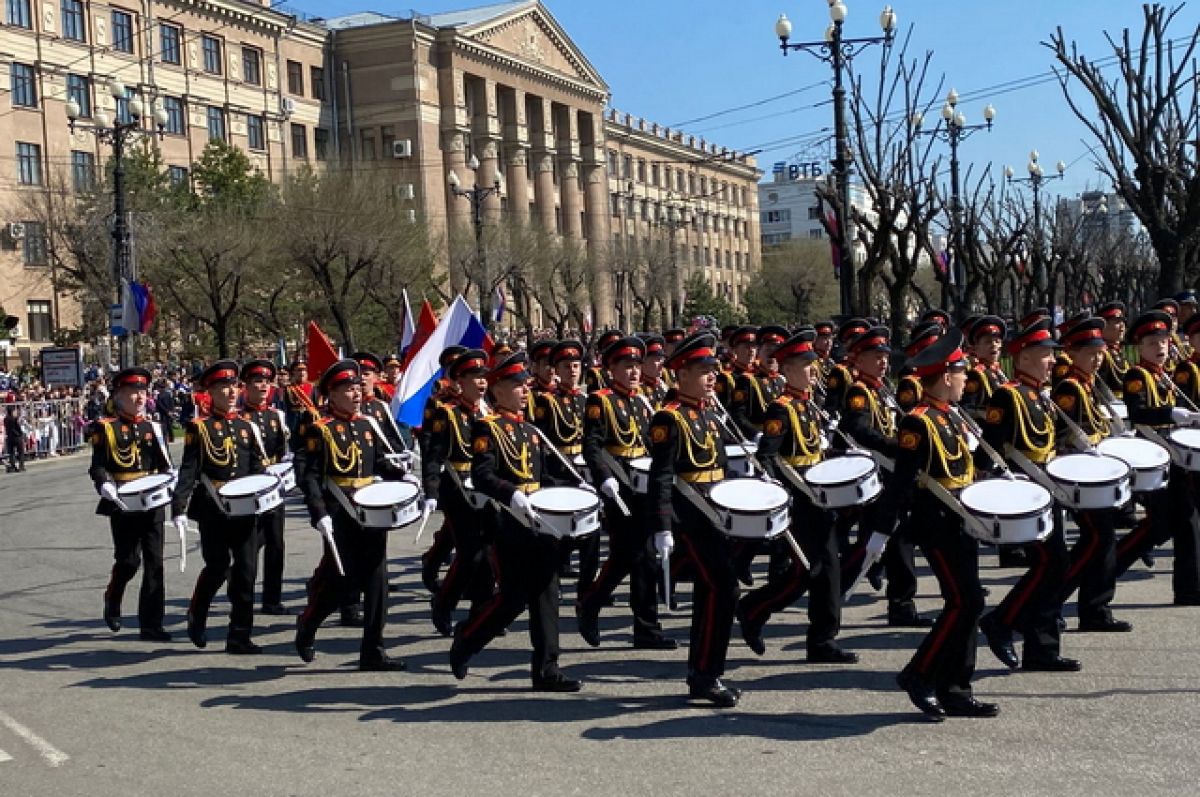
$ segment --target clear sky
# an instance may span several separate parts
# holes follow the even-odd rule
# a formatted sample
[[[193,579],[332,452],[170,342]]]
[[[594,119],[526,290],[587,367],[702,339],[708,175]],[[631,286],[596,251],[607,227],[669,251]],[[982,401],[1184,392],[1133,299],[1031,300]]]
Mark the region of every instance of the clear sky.
[[[763,148],[758,164],[769,174],[773,162],[800,156],[805,160],[828,159],[828,154],[807,144],[832,126],[832,111],[829,98],[830,67],[802,52],[783,57],[772,29],[781,11],[794,22],[793,41],[820,39],[829,21],[825,0],[542,0],[545,5],[608,83],[614,108],[701,135],[721,145],[744,150]],[[983,106],[992,102],[998,113],[993,131],[977,133],[960,145],[960,159],[979,168],[991,161],[998,175],[1006,163],[1023,176],[1030,148],[1037,148],[1048,175],[1059,158],[1070,165],[1064,181],[1050,183],[1047,189],[1068,195],[1105,186],[1088,150],[1095,142],[1065,104],[1058,83],[1052,78],[1053,55],[1041,45],[1058,25],[1095,61],[1112,54],[1103,32],[1118,36],[1125,26],[1141,32],[1142,3],[1135,0],[892,0],[904,36],[913,25],[910,54],[932,50],[931,87],[942,77],[964,97],[960,105],[970,122],[981,122]],[[285,8],[327,17],[364,10],[410,17],[410,2],[420,2],[417,13],[432,13],[487,4],[468,0],[407,0],[403,4],[378,0],[289,0]],[[882,2],[844,0],[849,8],[846,36],[876,36]],[[1173,40],[1187,36],[1200,21],[1200,2],[1185,7],[1170,30]],[[869,49],[855,59],[860,71],[878,71],[878,49]],[[699,119],[790,92],[798,92],[748,109]],[[1044,76],[1039,85],[1021,79]]]

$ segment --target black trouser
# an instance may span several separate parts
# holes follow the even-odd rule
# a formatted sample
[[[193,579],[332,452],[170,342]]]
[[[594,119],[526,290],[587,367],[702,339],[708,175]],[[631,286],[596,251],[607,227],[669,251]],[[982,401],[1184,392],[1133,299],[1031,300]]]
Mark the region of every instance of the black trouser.
[[[471,507],[457,486],[444,476],[439,491],[439,506],[448,518],[455,552],[454,558],[433,600],[438,607],[452,612],[465,595],[470,601],[474,612],[493,595],[495,582],[487,557],[487,524],[494,522],[487,516],[492,510],[476,510]]]
[[[285,519],[284,508],[281,506],[256,517],[258,538],[257,545],[263,552],[262,587],[262,606],[281,604],[282,581],[285,557],[285,546],[284,533]]]
[[[479,652],[524,611],[529,610],[529,633],[532,646],[531,675],[534,680],[551,678],[558,672],[559,646],[559,628],[558,569],[560,558],[560,548],[556,540],[548,536],[536,534],[505,513],[500,519],[494,546],[495,560],[499,590],[465,621],[459,625],[454,646],[469,657]]]
[[[886,577],[886,595],[888,602],[889,615],[900,615],[915,614],[917,610],[915,602],[918,586],[918,582],[915,563],[915,547],[910,534],[911,517],[907,514],[901,518],[890,543],[885,550],[881,560]]]
[[[635,640],[661,637],[662,629],[658,619],[657,588],[659,569],[653,542],[653,534],[646,530],[641,521],[644,516],[644,496],[622,490],[622,498],[632,514],[627,518],[611,499],[604,499],[605,526],[609,535],[609,555],[594,583],[580,598],[581,612],[585,614],[598,613],[627,575],[630,580],[630,606],[633,617],[633,632]],[[593,535],[598,549],[598,535]]]
[[[453,536],[448,513],[443,509],[443,521],[441,525],[433,534],[431,546],[421,555],[422,567],[427,570],[438,571],[453,550]]]
[[[792,532],[809,561],[812,570],[806,570],[793,553],[785,540],[776,540],[771,545],[773,562],[784,556],[790,566],[783,570],[773,565],[766,584],[744,595],[738,605],[739,615],[754,633],[760,632],[773,613],[787,608],[809,591],[807,645],[810,649],[832,641],[840,629],[842,601],[838,535],[832,513],[816,506],[803,494],[793,491]]]
[[[105,605],[113,609],[109,613],[118,615],[126,586],[144,561],[144,568],[139,597],[138,614],[139,624],[142,629],[162,628],[164,618],[163,513],[159,511],[114,513],[109,519],[114,549],[114,562],[109,583],[105,592]]]
[[[162,426],[164,438],[167,443],[174,443],[173,423],[170,411],[163,411],[159,413],[159,419]]]
[[[674,526],[678,552],[682,552],[690,563],[694,578],[693,601],[688,660],[688,683],[702,683],[723,676],[739,588],[733,562],[731,541],[714,527],[702,513],[678,495],[673,503],[679,522]]]
[[[24,470],[25,448],[25,441],[23,435],[12,435],[10,434],[6,436],[6,446],[8,458],[8,469],[10,472],[16,470]]]
[[[1024,640],[1024,658],[1028,660],[1053,658],[1060,654],[1061,636],[1058,623],[1064,581],[1069,565],[1069,556],[1065,541],[1062,510],[1056,506],[1053,511],[1053,531],[1046,540],[1022,546],[1031,565],[992,613],[999,629],[1020,631]]]
[[[329,615],[339,609],[347,592],[364,593],[364,627],[360,651],[360,662],[371,663],[383,660],[386,655],[383,640],[383,633],[386,617],[386,565],[387,529],[363,528],[339,508],[333,512],[334,538],[345,572],[345,577],[338,573],[337,565],[327,545],[314,577],[310,599],[299,621],[301,628],[314,632]]]
[[[577,594],[582,594],[590,589],[595,582],[599,568],[600,534],[593,534],[585,537],[575,538],[565,540],[561,543],[560,554],[560,571],[566,571],[570,566],[571,556],[574,551],[579,551],[579,575],[577,583]]]
[[[1104,623],[1112,620],[1110,605],[1115,595],[1116,585],[1115,525],[1119,509],[1099,509],[1095,510],[1079,510],[1074,513],[1079,530],[1079,538],[1070,552],[1070,562],[1064,581],[1061,600],[1064,604],[1078,587],[1077,614],[1081,623]]]
[[[917,678],[934,687],[940,697],[955,694],[969,697],[972,693],[971,682],[975,668],[979,619],[985,604],[978,572],[978,543],[963,532],[962,521],[949,510],[918,497],[912,512],[912,531],[938,582],[944,607],[903,672],[905,676]]]
[[[227,593],[231,606],[228,638],[243,641],[250,639],[253,623],[253,602],[257,563],[257,549],[256,516],[236,517],[225,516],[214,510],[197,518],[200,530],[202,558],[205,564],[198,577],[189,607],[192,618],[203,630],[207,625],[207,617],[212,600],[222,585],[228,581]]]
[[[1145,495],[1146,515],[1117,545],[1116,573],[1118,577],[1143,556],[1154,548],[1174,538],[1173,588],[1175,599],[1200,596],[1200,524],[1193,497],[1194,489],[1200,485],[1193,481],[1192,473],[1172,464],[1168,487]]]

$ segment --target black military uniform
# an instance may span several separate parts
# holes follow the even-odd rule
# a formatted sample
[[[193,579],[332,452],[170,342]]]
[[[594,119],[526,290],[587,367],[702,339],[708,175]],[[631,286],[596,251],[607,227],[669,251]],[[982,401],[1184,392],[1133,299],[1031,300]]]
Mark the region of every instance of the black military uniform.
[[[721,533],[706,510],[706,493],[725,477],[726,460],[716,417],[704,398],[678,393],[676,398],[653,416],[650,431],[651,464],[645,510],[646,529],[656,533],[679,531],[679,546],[694,568],[695,578],[687,679],[691,695],[725,707],[736,705],[740,691],[721,683],[739,588],[732,562],[730,539]],[[694,364],[717,367],[714,339],[702,333],[682,342],[668,363],[676,371]]]
[[[769,361],[760,354],[756,369],[739,373],[735,380],[732,399],[728,404],[729,414],[739,431],[748,439],[753,440],[762,430],[768,406],[784,392],[786,381],[779,373],[773,357]],[[757,338],[760,350],[768,346],[776,347],[784,342],[788,335],[784,328],[776,326],[763,326],[758,332]]]
[[[454,559],[431,603],[432,620],[436,630],[448,637],[453,631],[452,613],[464,595],[470,599],[473,613],[493,595],[494,580],[486,555],[486,545],[493,525],[490,509],[480,510],[474,507],[463,483],[470,477],[472,457],[471,442],[472,424],[484,416],[480,403],[468,405],[460,394],[451,401],[438,405],[424,423],[425,442],[422,460],[422,479],[426,498],[436,498],[453,536]],[[487,373],[487,356],[482,350],[472,349],[459,354],[449,366],[448,373],[452,380]]]
[[[974,363],[968,372],[966,385],[960,406],[974,418],[981,422],[986,412],[986,408],[993,394],[1004,384],[1009,381],[998,361],[988,362],[976,357]],[[985,336],[997,337],[1003,340],[1006,334],[1006,326],[1001,318],[994,316],[982,316],[964,333],[969,345],[973,347]]]
[[[1117,399],[1122,396],[1124,376],[1129,367],[1123,351],[1123,339],[1112,342],[1106,342],[1105,358],[1100,368],[1099,375],[1103,382]],[[1097,314],[1108,323],[1124,323],[1126,318],[1126,307],[1123,302],[1115,301],[1106,304],[1100,307]]]
[[[905,367],[901,370],[897,384],[895,398],[901,413],[910,412],[918,403],[922,394],[921,381],[912,373],[911,368]],[[910,334],[910,339],[904,350],[906,358],[911,359],[938,339],[945,331],[945,327],[935,321],[926,321],[915,326]]]
[[[912,535],[923,551],[938,582],[944,605],[934,624],[896,680],[917,708],[938,722],[947,715],[985,717],[998,715],[998,706],[976,701],[970,684],[975,670],[978,623],[985,604],[978,573],[978,542],[964,532],[962,520],[924,487],[920,479],[932,479],[954,496],[974,481],[975,473],[966,432],[950,406],[925,392],[916,409],[900,420],[895,472],[878,500],[878,518],[886,518],[910,507]],[[962,334],[952,328],[907,363],[919,378],[936,377],[950,370],[966,370],[967,360],[961,349]],[[873,531],[887,533],[886,523]]]
[[[1060,657],[1061,634],[1058,624],[1061,596],[1069,561],[1064,535],[1061,509],[1054,509],[1054,529],[1047,539],[1024,546],[1030,567],[996,608],[982,619],[981,625],[995,654],[1007,667],[1016,668],[1018,661],[1012,642],[1013,631],[1020,631],[1024,640],[1023,668],[1029,670],[1075,671],[1081,668],[1077,660]],[[1012,461],[1005,447],[1011,446],[1037,467],[1043,467],[1055,455],[1057,414],[1043,384],[1018,370],[1014,379],[995,392],[988,404],[982,429],[986,442]],[[1009,351],[1015,357],[1024,349],[1036,347],[1057,347],[1047,318],[1023,329],[1009,345]],[[981,446],[976,455],[982,468],[985,464],[985,451]]]
[[[738,399],[737,385],[740,380],[754,378],[753,362],[744,363],[733,358],[733,350],[737,345],[750,344],[758,346],[757,328],[750,326],[744,326],[733,329],[730,333],[728,341],[730,360],[728,367],[717,372],[714,394],[728,413]],[[741,401],[745,401],[750,397],[744,394]]]
[[[644,368],[639,386],[639,391],[656,411],[669,399],[673,385],[669,369],[663,367],[658,378],[651,382]],[[662,358],[665,363],[667,343],[663,337],[652,333],[643,333],[638,335],[645,346],[645,359],[656,358]]]
[[[225,651],[237,654],[261,652],[251,640],[254,590],[257,564],[257,516],[227,516],[217,502],[217,491],[228,482],[245,476],[263,473],[265,469],[260,430],[232,408],[227,415],[218,415],[214,404],[211,416],[193,421],[186,429],[184,452],[172,504],[172,518],[181,518],[185,513],[199,524],[204,567],[199,574],[189,606],[187,622],[188,636],[197,647],[205,648],[208,613],[213,598],[227,578],[231,611]],[[200,376],[199,385],[208,391],[219,385],[238,382],[239,371],[235,362],[218,360]]]
[[[296,460],[298,478],[313,527],[331,524],[333,539],[345,571],[342,577],[332,554],[327,548],[314,576],[308,604],[298,620],[295,646],[302,660],[309,663],[315,657],[315,635],[322,622],[342,604],[345,593],[351,592],[364,594],[364,621],[359,660],[359,670],[380,671],[404,669],[404,662],[387,657],[383,637],[386,615],[387,529],[362,526],[342,504],[353,501],[354,492],[373,483],[376,476],[394,481],[404,478],[405,470],[391,462],[374,424],[359,412],[345,413],[330,406],[328,412],[309,427],[304,445]],[[331,365],[320,378],[320,391],[326,396],[337,387],[348,383],[362,384],[358,362],[345,358]]]
[[[256,516],[259,548],[263,551],[262,592],[261,610],[263,614],[283,615],[288,613],[282,602],[282,581],[285,558],[285,509],[282,505]],[[259,407],[243,402],[242,417],[256,426],[261,434],[265,466],[292,460],[293,456],[288,444],[288,433],[284,416],[267,401]],[[259,376],[273,383],[276,375],[275,365],[267,360],[252,360],[243,364],[240,375],[243,384]]]
[[[646,440],[653,410],[645,396],[628,390],[614,379],[609,387],[595,391],[587,397],[583,431],[583,455],[596,490],[604,497],[605,526],[609,536],[609,554],[593,587],[583,592],[576,607],[579,629],[584,639],[594,647],[599,645],[598,616],[625,576],[630,578],[630,607],[633,617],[634,648],[673,649],[678,645],[662,634],[656,599],[656,571],[652,532],[645,524],[645,496],[632,490],[630,460],[647,456]],[[602,356],[605,368],[625,360],[641,360],[646,347],[639,338],[623,338],[612,343]],[[614,488],[630,512],[628,517],[621,511],[611,493]]]
[[[823,460],[819,409],[809,390],[801,390],[798,385],[787,385],[783,395],[773,400],[767,410],[756,455],[770,475],[788,488],[793,500],[791,530],[809,561],[810,571],[788,550],[786,554],[789,566],[785,571],[772,567],[767,584],[744,595],[738,603],[737,614],[743,637],[750,648],[759,656],[766,652],[761,631],[772,614],[791,605],[807,591],[809,624],[806,643],[810,661],[854,663],[858,656],[841,649],[834,640],[840,629],[842,603],[838,540],[834,530],[832,513],[816,505],[796,481],[809,468]],[[775,359],[782,364],[787,360],[814,361],[818,356],[811,346],[816,332],[808,329],[790,338],[775,352]]]
[[[511,410],[500,409],[498,414],[475,421],[472,430],[472,478],[477,490],[508,508],[500,514],[495,544],[500,590],[456,630],[449,658],[456,679],[466,678],[468,662],[525,610],[529,610],[529,632],[532,645],[531,678],[535,691],[579,691],[580,682],[566,677],[559,669],[558,542],[552,536],[536,533],[527,525],[531,512],[527,496],[541,488],[545,467],[547,441],[539,429]],[[492,386],[504,379],[525,383],[529,378],[525,353],[514,353],[496,365],[487,375]]]
[[[457,356],[466,351],[466,347],[455,345],[446,348],[439,356],[439,365],[444,375],[438,378],[423,409],[422,426],[416,430],[421,452],[428,451],[428,434],[429,424],[439,405],[453,402],[457,392],[454,382],[446,376],[449,366]],[[453,547],[453,536],[449,526],[450,520],[448,514],[444,513],[442,524],[434,534],[430,546],[421,556],[421,574],[423,584],[431,594],[436,594],[440,586],[439,573],[441,565],[449,563]],[[432,497],[428,492],[426,497]]]
[[[530,362],[534,365],[534,374],[530,382],[525,411],[525,415],[532,419],[535,412],[535,400],[537,396],[552,391],[556,385],[556,377],[552,375],[550,381],[544,381],[542,377],[542,362],[549,364],[551,352],[558,341],[551,339],[543,339],[535,343],[529,351]],[[500,355],[501,359],[508,355]]]
[[[612,343],[625,336],[621,330],[612,329],[604,331],[595,342],[595,360],[596,364],[585,369],[584,382],[589,392],[603,388],[608,387],[610,380],[602,361],[602,354]]]
[[[307,371],[307,364],[304,360],[298,359],[289,364],[288,370],[291,380],[283,391],[283,402],[285,406],[285,419],[290,436],[290,443],[294,451],[302,445],[306,426],[320,416],[314,385],[303,380]]]
[[[95,513],[109,518],[114,550],[114,563],[104,597],[103,617],[108,627],[115,632],[121,629],[121,602],[126,587],[143,563],[144,568],[138,606],[139,634],[146,641],[167,641],[171,636],[163,630],[164,606],[163,529],[163,509],[142,512],[124,511],[109,498],[102,496]],[[110,483],[109,492],[123,484],[154,474],[169,474],[172,465],[155,423],[144,415],[129,416],[119,413],[117,417],[100,419],[92,423],[89,431],[92,453],[89,475],[99,493]],[[147,390],[152,376],[146,369],[133,367],[122,370],[113,377],[112,386],[114,394],[124,388]]]
[[[863,318],[852,318],[845,321],[839,326],[836,340],[838,347],[834,352],[834,363],[828,368],[825,378],[825,411],[835,416],[841,412],[845,403],[846,392],[855,379],[852,365],[849,361],[847,345],[849,341],[866,332],[872,326]]]
[[[1173,591],[1175,605],[1200,605],[1200,524],[1195,505],[1196,490],[1190,472],[1173,463],[1167,488],[1145,495],[1146,516],[1118,542],[1116,572],[1118,577],[1145,554],[1170,539],[1174,541]],[[1176,397],[1171,385],[1172,375],[1158,364],[1140,361],[1125,373],[1123,391],[1130,425],[1148,427],[1161,435],[1168,434],[1175,423]],[[1171,319],[1165,312],[1152,310],[1142,314],[1133,323],[1129,332],[1130,341],[1137,344],[1146,336],[1169,334]]]
[[[372,394],[368,395],[364,393],[360,414],[372,418],[391,453],[400,454],[409,450],[411,444],[405,438],[397,424],[391,410],[390,404],[384,400],[385,393],[376,385]],[[380,375],[384,369],[382,359],[370,352],[356,352],[349,357],[359,363],[361,373],[366,374],[370,371]]]

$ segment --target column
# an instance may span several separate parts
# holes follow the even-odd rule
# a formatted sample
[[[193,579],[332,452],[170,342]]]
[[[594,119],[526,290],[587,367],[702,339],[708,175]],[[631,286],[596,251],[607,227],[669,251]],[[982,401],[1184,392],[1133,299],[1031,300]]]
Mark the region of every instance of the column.
[[[506,119],[502,132],[506,166],[506,179],[510,217],[516,222],[523,225],[528,224],[530,217],[530,208],[531,188],[528,171],[529,155],[529,136],[526,109],[526,93],[519,89],[511,89],[503,100]],[[511,108],[506,104],[511,101]]]
[[[483,95],[477,97],[476,114],[472,122],[476,151],[480,166],[475,176],[476,184],[481,187],[491,187],[495,183],[499,170],[499,145],[502,138],[498,113],[497,83],[490,79],[479,79],[474,88]],[[499,196],[493,193],[486,198],[483,204],[484,221],[491,224],[499,223],[500,217],[501,201]]]
[[[612,286],[612,268],[606,256],[610,241],[611,222],[609,212],[609,198],[606,166],[602,161],[583,164],[585,212],[586,219],[585,232],[589,254],[597,271],[594,282],[593,303],[596,309],[596,327],[614,326],[617,322]]]
[[[556,229],[555,215],[556,201],[554,178],[554,160],[556,151],[552,123],[552,103],[544,97],[530,97],[527,106],[529,112],[528,121],[534,168],[534,191],[537,216],[546,230],[554,233]]]

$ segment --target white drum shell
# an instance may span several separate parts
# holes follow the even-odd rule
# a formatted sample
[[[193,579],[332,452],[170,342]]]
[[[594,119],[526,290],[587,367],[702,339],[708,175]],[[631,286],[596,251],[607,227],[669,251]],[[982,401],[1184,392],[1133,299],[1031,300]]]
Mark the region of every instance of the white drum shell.
[[[1048,463],[1046,468],[1048,476],[1060,488],[1064,504],[1071,509],[1098,509],[1115,508],[1126,504],[1132,497],[1130,486],[1130,468],[1120,458],[1085,454],[1074,454],[1059,457]]]
[[[280,506],[283,501],[280,482],[277,476],[267,474],[258,474],[232,480],[218,489],[218,502],[224,514],[233,517],[242,517],[262,514]]]
[[[803,477],[813,493],[814,503],[823,508],[836,509],[864,505],[875,499],[882,491],[877,465],[871,457],[858,454],[822,461],[808,469]]]
[[[1169,434],[1168,441],[1174,451],[1177,464],[1185,470],[1192,472],[1200,472],[1200,429],[1176,429]]]
[[[651,461],[651,457],[641,457],[630,460],[630,478],[635,493],[640,494],[647,494],[649,487],[649,476]]]
[[[422,513],[419,501],[420,491],[416,486],[408,482],[380,482],[360,489],[352,497],[356,518],[359,524],[367,528],[399,528],[410,524],[420,519]]]
[[[118,494],[129,512],[140,512],[151,511],[170,503],[172,496],[173,481],[172,477],[166,474],[153,474],[122,484],[118,489]]]
[[[292,462],[280,462],[267,466],[266,471],[270,474],[275,476],[280,480],[282,493],[286,494],[296,487],[296,476],[293,464]]]
[[[1053,500],[1045,489],[1019,477],[1015,480],[993,479],[973,484],[963,490],[958,498],[964,507],[988,529],[987,535],[978,537],[981,541],[993,544],[1025,544],[1044,540],[1053,530]],[[974,537],[976,530],[968,525],[967,529]],[[1003,510],[996,508],[1003,505],[1009,507]]]
[[[1170,470],[1170,456],[1166,449],[1151,441],[1139,438],[1127,437],[1116,437],[1103,440],[1096,447],[1101,453],[1124,461],[1131,468],[1131,488],[1133,492],[1147,492],[1157,490],[1167,486]]]
[[[755,470],[751,457],[752,447],[739,444],[730,444],[725,446],[726,458],[726,475],[730,478],[754,476]]]
[[[708,496],[721,522],[721,530],[728,536],[743,539],[773,539],[788,529],[790,497],[784,488],[756,479],[740,478],[726,480],[715,486]],[[754,507],[745,506],[745,501],[733,503],[730,496],[748,490],[755,491]]]
[[[597,532],[600,527],[601,501],[596,495],[584,489],[571,487],[548,487],[534,492],[529,496],[531,504],[538,516],[536,531],[559,539],[583,537]]]

